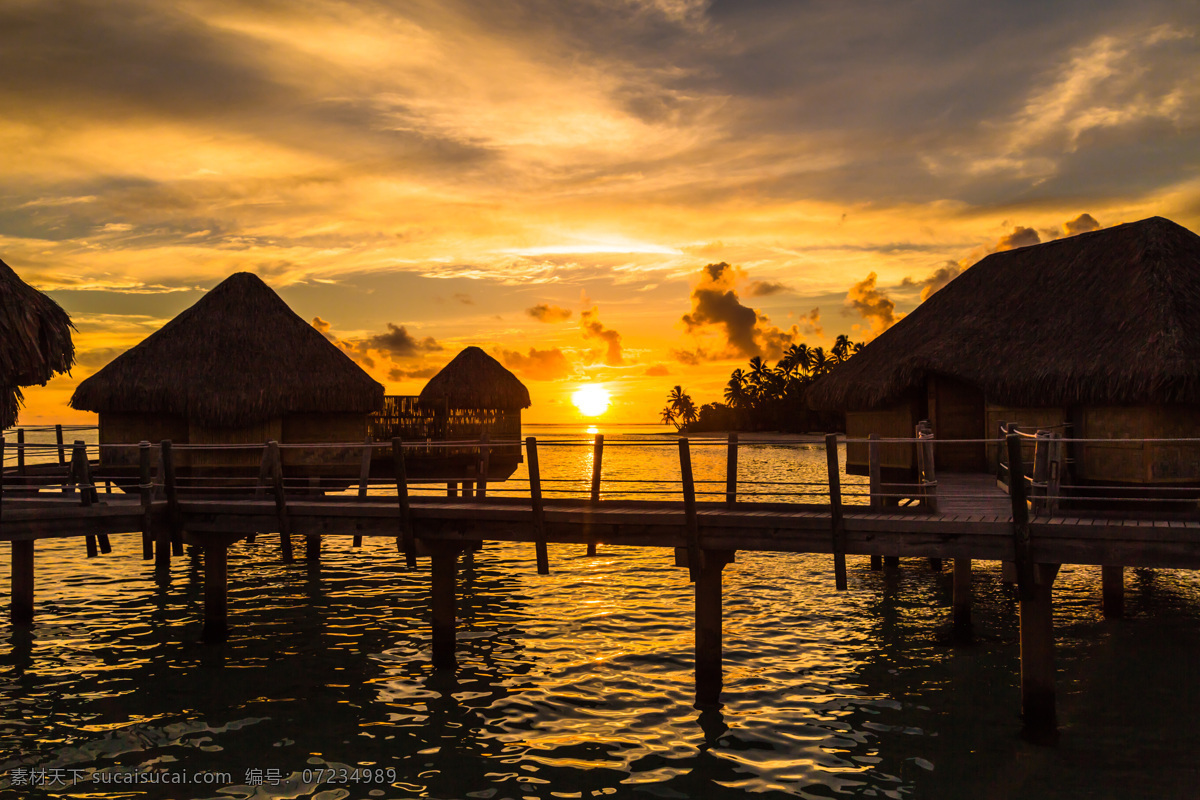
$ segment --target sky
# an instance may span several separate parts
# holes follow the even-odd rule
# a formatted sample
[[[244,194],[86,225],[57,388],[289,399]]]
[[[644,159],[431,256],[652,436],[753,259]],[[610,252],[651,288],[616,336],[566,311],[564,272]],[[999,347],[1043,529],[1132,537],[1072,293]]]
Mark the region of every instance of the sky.
[[[533,400],[525,420],[569,423],[581,419],[569,396],[582,384],[600,383],[614,396],[606,420],[655,423],[671,386],[682,385],[698,404],[719,399],[730,372],[756,355],[772,361],[793,341],[828,348],[839,333],[866,342],[987,253],[1158,215],[1200,232],[1200,4],[1192,2],[786,2],[782,0],[442,0],[431,1],[1,0],[0,22],[0,258],[62,305],[75,322],[78,361],[71,374],[27,390],[21,424],[95,421],[66,405],[74,386],[238,271],[252,271],[394,394],[417,394],[430,376],[467,345],[482,346],[526,382]]]

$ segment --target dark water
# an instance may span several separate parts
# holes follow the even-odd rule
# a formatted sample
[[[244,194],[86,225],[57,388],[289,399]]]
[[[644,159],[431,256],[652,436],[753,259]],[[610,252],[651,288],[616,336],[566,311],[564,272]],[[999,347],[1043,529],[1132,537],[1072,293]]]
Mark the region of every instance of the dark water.
[[[142,798],[436,798],[745,797],[1193,797],[1200,793],[1197,674],[1200,652],[1200,582],[1189,572],[1128,571],[1127,618],[1108,622],[1099,616],[1099,568],[1063,568],[1055,593],[1061,736],[1054,746],[1035,745],[1020,738],[1016,603],[991,563],[980,566],[976,588],[976,642],[965,647],[948,644],[950,574],[933,574],[923,560],[907,560],[896,580],[868,570],[866,560],[850,558],[850,592],[835,593],[829,557],[742,553],[726,570],[724,707],[718,712],[693,709],[691,584],[666,551],[605,547],[593,558],[576,546],[551,547],[552,576],[536,576],[531,545],[489,545],[463,566],[458,672],[436,675],[429,666],[428,571],[406,569],[392,542],[328,540],[319,566],[280,563],[276,536],[234,546],[230,556],[231,641],[218,647],[198,644],[203,595],[199,557],[177,558],[165,583],[139,557],[138,536],[121,536],[112,555],[86,561],[82,542],[38,542],[37,626],[29,636],[0,625],[0,796]],[[29,770],[60,770],[66,784],[26,786]],[[182,784],[114,784],[138,773]],[[7,594],[9,548],[0,548],[0,590]]]

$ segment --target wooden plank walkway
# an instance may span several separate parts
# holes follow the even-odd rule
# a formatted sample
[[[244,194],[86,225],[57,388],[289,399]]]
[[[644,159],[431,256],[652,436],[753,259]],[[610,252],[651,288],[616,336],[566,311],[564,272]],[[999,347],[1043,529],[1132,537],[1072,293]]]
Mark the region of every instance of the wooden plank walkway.
[[[944,515],[983,515],[1011,517],[1011,499],[1006,491],[998,486],[994,475],[975,473],[943,473],[938,474],[937,498],[939,511]]]

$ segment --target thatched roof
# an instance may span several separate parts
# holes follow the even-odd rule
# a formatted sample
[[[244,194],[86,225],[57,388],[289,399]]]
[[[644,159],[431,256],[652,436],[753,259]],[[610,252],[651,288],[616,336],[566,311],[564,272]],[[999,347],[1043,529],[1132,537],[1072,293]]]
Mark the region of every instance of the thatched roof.
[[[71,336],[72,324],[69,317],[57,303],[21,280],[8,265],[0,260],[0,430],[15,423],[22,396],[19,387],[45,384],[54,374],[68,372],[74,361],[74,348]]]
[[[947,375],[981,388],[988,402],[1024,406],[1200,403],[1200,236],[1168,220],[1155,218],[987,256],[947,285],[810,389],[809,402],[818,409],[864,410],[897,402],[905,393],[922,385],[927,375]]]
[[[70,402],[72,407],[97,412],[129,412],[182,415],[203,425],[238,427],[290,413],[368,413],[382,407],[384,388],[309,324],[293,312],[277,294],[252,273],[238,273],[230,276],[166,325],[80,384]]]
[[[446,400],[450,408],[466,408],[515,410],[529,407],[531,403],[529,392],[516,376],[480,348],[471,346],[462,351],[429,381],[420,394],[419,402],[430,405],[439,404]]]

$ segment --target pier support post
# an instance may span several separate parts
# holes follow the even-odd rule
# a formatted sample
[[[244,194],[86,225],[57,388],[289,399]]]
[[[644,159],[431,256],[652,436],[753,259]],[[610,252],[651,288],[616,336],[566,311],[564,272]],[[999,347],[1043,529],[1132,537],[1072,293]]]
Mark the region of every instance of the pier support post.
[[[1020,638],[1022,717],[1026,732],[1036,735],[1052,734],[1057,727],[1056,712],[1054,645],[1052,614],[1052,588],[1060,566],[1056,564],[1035,564],[1033,568],[1032,591],[1025,592],[1020,602]]]
[[[11,624],[15,627],[30,627],[33,623],[34,573],[34,540],[19,540],[11,542],[11,603],[10,612]]]
[[[695,654],[696,708],[719,705],[720,694],[723,686],[722,639],[722,571],[725,565],[734,561],[735,550],[705,550],[704,562],[696,575],[694,592],[695,602]],[[686,549],[682,554],[686,557]]]
[[[598,506],[600,499],[600,493],[604,442],[604,434],[596,434],[594,438],[591,489],[590,500],[593,507]],[[597,542],[590,534],[591,526],[588,526],[589,532],[586,555],[591,556],[597,555]]]
[[[900,567],[900,560],[899,556],[883,556],[883,566],[885,571],[889,573],[898,574]]]
[[[206,643],[221,643],[226,641],[228,635],[227,612],[228,573],[227,566],[227,543],[210,541],[203,544],[205,577],[204,588],[204,624],[201,639]]]
[[[319,562],[321,550],[321,537],[318,535],[306,535],[305,539],[306,545],[305,557],[307,562]]]
[[[425,545],[431,554],[432,592],[432,660],[435,669],[453,669],[456,665],[455,645],[456,641],[456,583],[458,563],[461,546],[455,543],[436,542]]]
[[[1102,606],[1104,618],[1119,618],[1123,616],[1124,604],[1124,568],[1120,566],[1106,566],[1101,566],[1102,580]]]
[[[953,587],[952,596],[954,638],[960,641],[965,641],[971,639],[971,621],[972,563],[970,558],[955,558],[953,570]]]

